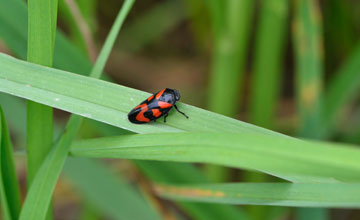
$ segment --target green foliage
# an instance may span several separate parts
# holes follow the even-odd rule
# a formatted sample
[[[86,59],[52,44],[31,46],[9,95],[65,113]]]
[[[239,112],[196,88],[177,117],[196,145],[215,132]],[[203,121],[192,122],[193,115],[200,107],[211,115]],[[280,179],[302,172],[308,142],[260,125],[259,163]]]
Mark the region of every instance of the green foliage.
[[[38,171],[33,183],[30,188],[22,210],[19,219],[45,219],[46,208],[50,202],[52,192],[54,191],[55,185],[59,176],[66,159],[70,146],[82,122],[82,117],[75,115],[71,116],[67,125],[62,135],[54,147],[48,155]],[[135,0],[127,0],[120,11],[117,18],[100,54],[90,74],[91,77],[100,77],[111,49],[115,41],[115,39],[121,27],[123,22],[131,8]]]
[[[275,127],[274,125],[275,113],[278,105],[278,101],[280,90],[282,67],[282,63],[285,45],[286,26],[288,22],[289,4],[288,0],[267,0],[262,2],[261,15],[256,37],[256,43],[254,63],[254,71],[252,77],[251,97],[250,98],[250,121],[254,124],[271,129]]]
[[[127,115],[130,110],[141,101],[147,98],[151,94],[115,84],[55,69],[48,68],[24,62],[0,53],[0,61],[2,64],[0,71],[0,91],[28,99],[89,118],[139,133],[172,132],[184,130],[191,131],[222,131],[235,132],[250,131],[273,135],[281,135],[281,134],[211,112],[198,108],[184,104],[178,103],[179,108],[188,114],[190,119],[185,121],[182,115],[175,114],[170,118],[166,124],[161,123],[153,124],[137,125],[130,123],[127,119]]]
[[[323,79],[323,52],[321,20],[320,12],[316,1],[298,0],[296,3],[296,10],[295,17],[293,21],[293,29],[294,43],[296,62],[296,101],[300,119],[299,126],[299,132],[300,136],[312,137],[315,138],[321,136],[322,132],[322,101]]]
[[[19,183],[18,182],[15,170],[13,156],[13,151],[9,133],[3,112],[0,106],[0,194],[2,214],[4,220],[14,220],[18,219],[21,204]]]
[[[29,100],[28,115],[28,179],[35,182],[28,192],[20,219],[44,219],[56,183],[69,152],[70,146],[82,123],[81,115],[96,121],[83,125],[86,138],[94,134],[122,136],[85,140],[74,143],[69,154],[73,156],[88,157],[137,159],[134,163],[150,180],[157,183],[154,188],[158,195],[174,200],[186,217],[197,219],[265,219],[276,219],[273,208],[268,210],[260,209],[240,209],[230,204],[248,204],[277,206],[359,208],[359,150],[352,146],[300,140],[185,104],[179,103],[179,108],[189,114],[189,120],[172,111],[167,124],[161,121],[144,125],[134,125],[127,121],[127,112],[147,97],[149,93],[72,73],[99,77],[103,70],[122,23],[131,7],[132,1],[120,13],[108,37],[97,62],[91,72],[91,64],[82,51],[77,48],[59,31],[55,35],[56,23],[56,1],[30,0],[28,9],[24,0],[0,0],[0,40],[16,56],[38,64],[55,67],[64,71],[24,62],[0,53],[0,92],[0,102],[4,108],[9,124],[14,127],[17,144],[25,137],[24,106],[15,96]],[[350,13],[356,11],[343,2],[332,0],[325,4],[318,5],[318,1],[296,0],[288,13],[288,2],[281,0],[260,1],[258,5],[246,0],[206,1],[185,1],[191,13],[192,29],[206,47],[209,39],[213,38],[209,100],[210,110],[229,116],[236,116],[241,108],[252,123],[275,130],[285,117],[276,108],[282,81],[289,84],[289,79],[280,75],[283,70],[295,69],[297,113],[292,113],[301,136],[311,138],[344,138],[343,124],[350,120],[356,125],[356,118],[348,115],[360,89],[359,66],[359,42],[354,48],[356,36],[355,20]],[[128,183],[111,173],[101,164],[86,159],[70,158],[64,170],[85,200],[83,218],[93,219],[102,216],[113,218],[156,219],[160,218],[151,205]],[[119,40],[121,48],[137,51],[171,30],[186,18],[184,9],[179,1],[164,1],[151,6],[149,10],[138,8]],[[4,116],[1,116],[0,151],[0,192],[2,212],[5,220],[18,218],[20,210],[20,196],[12,159],[12,150]],[[212,184],[191,162],[211,164],[256,171],[280,177],[296,183],[272,183]],[[73,113],[65,130],[54,144],[52,136],[52,106]],[[79,7],[90,27],[94,27],[93,19],[102,9],[96,7],[97,1],[76,0]],[[295,209],[295,219],[330,219],[330,214],[325,208],[302,209]],[[69,27],[69,36],[83,48],[87,45],[72,17],[69,13],[65,24]],[[229,179],[229,169],[214,168],[210,173],[215,181]],[[213,32],[209,38],[206,16],[198,11],[208,6]],[[293,41],[287,40],[287,21],[292,24]],[[259,13],[255,13],[255,33],[251,32],[254,5]],[[252,176],[242,173],[241,180],[252,181]],[[286,56],[294,52],[295,63],[292,67],[292,57],[282,56],[286,48]],[[324,66],[330,81],[324,81]],[[104,28],[100,27],[98,36],[100,40]],[[322,32],[322,15],[324,11],[324,32]],[[250,108],[240,106],[246,102],[250,103]],[[243,77],[246,70],[253,76]],[[293,101],[282,96],[282,102]],[[167,161],[185,162],[186,164],[171,163]],[[254,62],[248,64],[248,54]],[[239,180],[234,171],[232,178]],[[326,50],[322,50],[324,37]],[[165,207],[167,212],[173,208]],[[295,43],[289,48],[289,42]]]
[[[313,142],[275,136],[265,135],[249,132],[235,133],[209,133],[183,132],[174,134],[170,133],[138,135],[124,135],[117,137],[113,137],[85,140],[76,143],[72,148],[71,152],[73,156],[117,158],[173,161],[184,162],[195,162],[219,164],[231,167],[257,170],[274,175],[293,182],[355,182],[360,180],[360,176],[356,174],[360,168],[360,164],[358,160],[360,152],[356,147],[351,147],[322,142]]]
[[[28,40],[27,61],[47,66],[52,66],[56,28],[57,14],[57,1],[39,0],[30,0],[28,3]],[[50,150],[52,145],[53,135],[53,113],[51,108],[31,101],[29,101],[27,105],[27,153],[28,185],[30,185],[37,171],[41,165],[44,159]]]
[[[229,184],[185,185],[157,185],[156,190],[162,197],[179,200],[209,202],[214,203],[237,204],[270,205],[304,207],[337,207],[335,208],[350,207],[356,208],[360,207],[360,184],[356,183],[227,183]]]
[[[74,181],[75,186],[82,195],[97,209],[102,211],[112,217],[118,219],[161,219],[158,215],[140,195],[127,181],[119,177],[115,178],[115,177],[104,164],[89,159],[79,158],[69,158],[64,168],[64,173]]]

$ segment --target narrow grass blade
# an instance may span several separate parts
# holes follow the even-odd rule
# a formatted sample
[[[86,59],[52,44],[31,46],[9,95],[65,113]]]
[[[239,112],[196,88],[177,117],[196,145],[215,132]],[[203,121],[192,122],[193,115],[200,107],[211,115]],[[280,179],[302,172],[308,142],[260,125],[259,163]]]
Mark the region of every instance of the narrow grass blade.
[[[238,109],[238,97],[239,91],[241,91],[242,79],[246,57],[247,42],[253,8],[253,1],[244,0],[244,1],[231,0],[219,3],[215,1],[210,1],[208,2],[212,17],[214,29],[214,44],[215,46],[213,54],[212,69],[210,86],[209,105],[209,109],[216,112],[229,116],[234,116]]]
[[[13,151],[12,147],[9,133],[3,112],[0,106],[0,191],[1,207],[4,220],[14,220],[18,219],[21,204],[19,183],[18,182],[15,170],[14,162],[13,157]]]
[[[321,32],[321,16],[317,1],[301,0],[297,0],[295,7],[295,17],[293,23],[293,32],[296,63],[296,100],[300,118],[299,133],[302,136],[315,138],[320,137],[323,129],[322,124],[321,112],[322,102],[323,58],[323,48]]]
[[[274,132],[214,113],[191,106],[179,103],[179,108],[188,114],[190,119],[186,119],[181,115],[171,112],[166,124],[159,123],[155,123],[144,125],[136,125],[129,122],[127,118],[128,112],[141,101],[147,98],[151,94],[103,81],[70,73],[63,71],[40,66],[21,61],[0,53],[0,63],[2,67],[0,70],[0,91],[28,99],[89,118],[129,130],[140,133],[171,132],[183,130],[192,131],[224,131],[235,132],[250,131],[272,135],[282,135]]]
[[[237,168],[256,170],[267,173],[295,182],[335,182],[339,181],[350,182],[360,181],[360,177],[358,173],[360,169],[360,164],[358,159],[360,155],[360,150],[354,147],[349,147],[346,145],[334,144],[322,142],[313,142],[244,132],[235,134],[233,133],[171,133],[136,135],[124,135],[117,137],[112,137],[86,140],[75,143],[70,153],[75,156],[109,158],[119,158],[149,160],[175,161],[182,162],[196,162],[217,164]]]
[[[324,101],[324,119],[326,128],[328,128],[328,134],[332,131],[334,126],[342,110],[348,102],[352,100],[359,94],[360,86],[360,75],[358,71],[360,67],[360,41],[353,50],[353,52],[347,60],[335,74],[335,77],[329,82],[329,86],[326,90],[326,95]]]
[[[27,61],[47,66],[52,66],[54,48],[57,14],[57,1],[41,0],[29,0],[28,5],[28,14],[29,18],[28,29],[28,48]],[[28,185],[29,187],[44,159],[51,149],[53,138],[53,115],[52,108],[35,102],[29,101],[27,104],[27,177]]]
[[[210,1],[208,2],[214,30],[214,47],[210,81],[208,102],[209,110],[228,116],[234,117],[239,108],[240,99],[238,95],[241,91],[244,73],[245,72],[246,54],[248,43],[250,24],[252,20],[253,8],[254,2],[251,0],[245,0],[241,1],[235,0],[227,1]],[[214,166],[209,166],[207,170],[212,179],[218,181],[226,180],[228,177],[228,171],[220,167]]]
[[[282,60],[284,53],[286,38],[286,30],[288,22],[289,6],[289,1],[285,0],[267,0],[262,2],[259,26],[256,32],[254,67],[252,78],[251,94],[250,101],[250,122],[259,126],[269,128],[269,129],[274,128],[274,120],[278,102],[277,101],[280,90],[282,67]]]
[[[71,144],[82,122],[83,117],[72,115],[62,135],[57,143],[48,155],[40,168],[32,186],[29,191],[22,210],[20,214],[20,220],[32,220],[43,219],[45,218],[46,208],[49,205],[51,196],[58,178],[66,159]],[[135,0],[126,0],[124,3],[107,38],[103,48],[90,75],[92,77],[100,77],[111,49],[115,41],[117,35],[126,16],[130,10]],[[76,86],[81,89],[80,83]]]
[[[156,190],[162,197],[179,200],[216,203],[237,204],[268,205],[304,207],[323,207],[346,208],[360,208],[360,184],[356,183],[280,183],[229,183],[227,184],[187,185],[183,186],[169,185],[157,185]]]
[[[135,164],[144,172],[146,176],[150,177],[152,181],[159,183],[168,184],[188,184],[205,183],[209,182],[209,181],[198,168],[195,167],[190,164],[174,163],[167,162],[149,161],[135,161]],[[245,212],[239,208],[227,205],[211,204],[205,204],[188,202],[182,201],[177,201],[177,203],[180,207],[186,211],[186,213],[194,219],[208,220],[229,219],[239,219],[246,220],[250,219]]]
[[[111,217],[115,219],[137,219],[141,220],[146,219],[160,219],[160,218],[155,211],[141,196],[138,191],[125,181],[118,176],[113,175],[106,166],[92,160],[76,158],[69,158],[64,168],[64,174],[74,183],[77,190],[90,202],[99,210]]]
[[[28,35],[27,60],[30,62],[50,67],[52,66],[54,50],[55,38],[57,19],[57,0],[28,0]],[[51,107],[28,100],[27,105],[27,141],[26,145],[27,155],[27,186],[30,187],[34,178],[46,156],[51,150],[53,138],[53,111]],[[52,219],[52,208],[50,208],[47,217],[48,220]]]

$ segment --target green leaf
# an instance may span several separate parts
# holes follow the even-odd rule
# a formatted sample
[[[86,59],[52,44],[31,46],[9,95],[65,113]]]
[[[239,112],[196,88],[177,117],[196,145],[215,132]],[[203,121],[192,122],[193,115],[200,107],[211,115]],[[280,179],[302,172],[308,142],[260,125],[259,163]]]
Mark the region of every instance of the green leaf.
[[[137,166],[149,177],[154,181],[158,183],[171,184],[186,184],[205,183],[210,182],[204,175],[201,170],[190,164],[180,163],[163,162],[153,161],[134,161]],[[210,220],[227,219],[241,219],[245,220],[250,219],[247,215],[246,212],[237,207],[226,205],[212,204],[196,203],[192,202],[178,201],[177,203],[181,208],[185,210],[188,215],[194,219]]]
[[[28,0],[28,44],[27,61],[47,66],[52,66],[53,59],[55,38],[57,14],[57,1],[41,0]],[[29,187],[44,159],[51,149],[53,138],[53,113],[52,108],[30,101],[27,104],[27,177],[28,185]]]
[[[170,133],[135,135],[125,135],[118,137],[112,137],[86,140],[74,143],[71,152],[72,156],[134,159],[209,163],[227,166],[237,168],[256,170],[280,177],[295,182],[335,182],[339,181],[350,182],[359,181],[360,161],[359,163],[360,150],[356,148],[344,145],[321,142],[313,142],[267,135],[256,134],[247,132],[237,133]]]
[[[256,27],[253,71],[251,75],[250,98],[249,109],[248,113],[250,122],[256,125],[270,129],[276,128],[275,119],[280,96],[283,67],[282,67],[286,43],[288,38],[286,34],[289,17],[289,0],[267,0],[262,2],[259,13],[259,25]],[[259,220],[269,218],[270,212],[269,207],[251,206],[248,210],[253,219]],[[243,181],[248,182],[265,182],[268,176],[257,172],[245,172],[243,175]]]
[[[226,2],[212,1],[208,2],[210,12],[211,12],[214,29],[214,48],[210,83],[209,102],[209,106],[210,110],[229,116],[234,116],[238,109],[238,97],[239,91],[241,91],[244,72],[246,51],[247,51],[249,31],[252,19],[253,7],[253,1],[249,0],[240,1],[236,0],[224,1]]]
[[[324,120],[328,129],[328,132],[332,131],[332,127],[335,125],[341,111],[345,107],[347,103],[355,98],[359,94],[360,86],[360,75],[358,71],[360,68],[360,41],[354,49],[352,53],[347,60],[335,74],[335,76],[331,80],[328,87],[326,91],[326,95],[324,101]]]
[[[259,25],[257,28],[255,47],[254,68],[252,79],[250,103],[250,122],[259,126],[265,127],[270,129],[274,127],[275,114],[281,87],[281,74],[284,70],[282,68],[286,38],[286,29],[288,24],[289,4],[289,0],[268,0],[262,2]]]
[[[127,114],[131,109],[149,96],[151,94],[122,86],[96,79],[86,77],[55,69],[48,68],[18,60],[4,54],[0,54],[0,91],[28,99],[57,108],[92,119],[136,132],[141,133],[172,132],[184,130],[189,131],[222,131],[235,132],[252,131],[258,133],[273,135],[281,135],[281,134],[249,124],[227,117],[185,104],[179,103],[178,107],[189,115],[190,119],[185,119],[182,115],[171,112],[166,124],[161,123],[155,123],[142,125],[138,125],[130,123],[127,118]]]
[[[323,132],[322,109],[323,63],[323,49],[321,16],[319,7],[317,1],[301,0],[297,0],[295,6],[295,17],[293,23],[293,34],[296,63],[296,103],[300,119],[299,126],[299,134],[304,137],[313,138],[321,137]]]
[[[53,62],[54,49],[57,18],[57,0],[28,0],[28,29],[27,60],[30,62],[51,67]],[[27,155],[27,186],[30,187],[34,178],[46,156],[51,150],[53,138],[53,111],[51,107],[34,102],[28,100],[27,105],[27,141],[26,145]],[[47,217],[48,220],[52,219],[52,208],[50,208]]]
[[[214,44],[213,55],[211,67],[211,73],[209,89],[208,102],[209,110],[231,117],[235,116],[238,110],[240,101],[239,94],[242,89],[247,49],[253,11],[254,2],[251,0],[245,0],[241,1],[235,0],[227,1],[209,1],[208,3],[212,18],[214,32],[213,36]],[[221,181],[228,179],[229,175],[228,170],[215,166],[207,166],[209,176],[214,180]]]
[[[9,133],[3,112],[0,106],[0,192],[1,206],[4,220],[14,220],[18,219],[21,204],[19,183],[17,179],[13,158],[13,151],[12,147]]]
[[[218,203],[235,204],[272,205],[279,206],[312,207],[323,207],[346,208],[360,208],[360,183],[228,183],[226,184],[210,184],[177,186],[175,185],[156,185],[156,191],[163,197],[178,200]]]
[[[13,0],[9,1],[5,0],[0,0],[0,36],[12,52],[22,59],[26,59],[27,47],[27,33],[28,29],[27,24],[27,6],[25,1],[19,0]],[[89,74],[91,67],[91,63],[80,50],[70,43],[61,31],[57,31],[55,46],[54,61],[53,60],[54,67],[84,75]]]
[[[129,183],[119,177],[112,174],[106,166],[98,162],[89,159],[69,158],[66,163],[64,170],[65,176],[70,177],[71,182],[75,185],[76,189],[98,209],[106,213],[113,218],[118,219],[137,219],[141,220],[146,219],[161,219],[153,209]]]

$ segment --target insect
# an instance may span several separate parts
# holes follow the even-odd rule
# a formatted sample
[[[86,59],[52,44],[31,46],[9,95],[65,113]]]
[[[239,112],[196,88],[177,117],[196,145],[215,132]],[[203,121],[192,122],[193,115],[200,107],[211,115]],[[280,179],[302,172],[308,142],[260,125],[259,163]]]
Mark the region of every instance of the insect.
[[[129,112],[128,117],[129,121],[136,124],[142,124],[147,123],[151,121],[154,121],[160,117],[164,116],[164,122],[166,122],[166,118],[170,110],[171,110],[174,106],[176,110],[187,118],[190,118],[186,114],[180,111],[176,105],[176,103],[180,98],[180,94],[178,90],[166,88],[154,94],[142,102],[137,106]]]

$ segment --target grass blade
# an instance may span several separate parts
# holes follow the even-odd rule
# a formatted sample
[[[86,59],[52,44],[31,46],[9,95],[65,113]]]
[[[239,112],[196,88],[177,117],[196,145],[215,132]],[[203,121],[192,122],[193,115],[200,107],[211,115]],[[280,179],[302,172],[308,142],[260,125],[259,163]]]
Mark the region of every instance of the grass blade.
[[[269,205],[282,206],[311,207],[360,208],[360,184],[356,183],[293,183],[232,183],[230,184],[212,184],[176,186],[177,185],[157,185],[156,190],[162,197],[179,200],[216,203],[237,204]]]
[[[82,117],[72,115],[63,134],[56,145],[46,158],[39,171],[29,192],[20,215],[20,220],[31,219],[45,219],[45,211],[50,201],[50,197],[54,189],[62,168],[64,164],[71,144],[82,122]],[[92,77],[99,77],[102,72],[116,37],[126,16],[130,10],[135,0],[126,0],[118,15],[96,63],[90,75]]]
[[[322,112],[322,98],[323,62],[323,49],[321,31],[321,17],[317,1],[302,0],[298,0],[295,5],[296,11],[293,26],[294,45],[296,58],[296,97],[297,107],[299,112],[300,122],[299,132],[300,136],[316,138],[322,136],[322,120],[321,116]]]
[[[227,1],[209,1],[208,3],[212,20],[214,32],[214,48],[212,65],[211,70],[209,98],[208,101],[210,110],[233,118],[238,110],[239,103],[239,99],[238,95],[241,90],[245,66],[249,32],[254,2],[250,0],[245,0],[241,1],[235,0],[229,0]],[[228,170],[215,166],[207,166],[208,175],[214,180],[220,181],[228,179]]]
[[[41,0],[29,0],[28,5],[29,26],[28,31],[28,61],[42,65],[48,66],[52,66],[56,28],[57,8],[57,1]],[[51,148],[53,139],[53,115],[52,108],[30,101],[27,104],[27,174],[28,186],[30,186],[33,179],[47,154],[48,154]]]
[[[3,112],[0,106],[0,190],[1,206],[4,220],[14,220],[18,219],[21,204],[19,184],[17,178],[13,158],[13,151],[12,147],[9,133]]]
[[[128,112],[141,101],[147,98],[151,94],[133,89],[103,81],[70,73],[63,71],[44,67],[24,62],[0,53],[0,62],[2,67],[0,70],[0,91],[28,99],[86,117],[92,119],[140,133],[170,132],[183,130],[192,131],[224,131],[235,132],[250,131],[272,135],[282,135],[274,132],[207,111],[194,107],[180,103],[178,107],[190,116],[190,120],[186,120],[180,115],[174,114],[175,112],[170,113],[171,116],[166,124],[159,123],[143,125],[136,125],[128,122],[127,117]]]
[[[210,182],[203,174],[200,170],[190,164],[185,164],[165,162],[151,161],[135,161],[135,164],[144,172],[146,176],[150,177],[152,181],[159,183],[170,184],[188,184],[205,183]],[[239,208],[227,205],[194,203],[182,201],[178,201],[177,203],[180,207],[186,211],[186,213],[194,219],[210,220],[227,219],[239,219],[246,220],[250,219],[245,212]]]
[[[28,41],[27,60],[30,62],[51,67],[53,62],[54,49],[57,18],[57,0],[28,0]],[[31,101],[27,101],[27,141],[26,145],[27,155],[27,186],[30,187],[34,178],[46,156],[51,150],[53,138],[53,111],[51,107]],[[52,219],[52,210],[50,207],[47,217],[47,219]]]
[[[345,145],[317,142],[304,141],[287,138],[243,132],[234,134],[235,133],[187,133],[184,132],[175,134],[171,133],[135,135],[123,135],[119,137],[112,137],[86,140],[75,143],[70,153],[75,156],[109,158],[118,158],[150,160],[209,163],[237,168],[256,170],[280,177],[295,182],[335,182],[339,181],[350,182],[360,181],[360,177],[358,173],[360,169],[360,164],[358,159],[360,156],[360,150],[354,147],[349,147]]]
[[[360,84],[360,75],[358,72],[360,65],[359,58],[360,60],[360,41],[355,48],[352,54],[336,73],[334,78],[330,82],[328,87],[326,90],[326,95],[324,101],[324,119],[326,128],[328,128],[328,132],[331,132],[331,128],[335,125],[341,111],[346,104],[359,94]]]
[[[238,95],[241,87],[242,77],[244,71],[245,57],[247,46],[247,41],[252,14],[253,2],[247,0],[243,1],[232,0],[221,3],[214,1],[208,1],[214,25],[214,43],[215,45],[211,80],[210,84],[209,109],[216,112],[229,116],[234,116],[237,111],[238,101]]]
[[[271,129],[274,128],[274,119],[277,106],[277,101],[280,90],[281,74],[282,70],[281,65],[285,47],[284,41],[286,41],[286,31],[288,20],[289,2],[286,0],[267,0],[262,2],[261,15],[256,37],[255,47],[254,69],[251,89],[252,89],[250,100],[250,121],[254,124]]]

